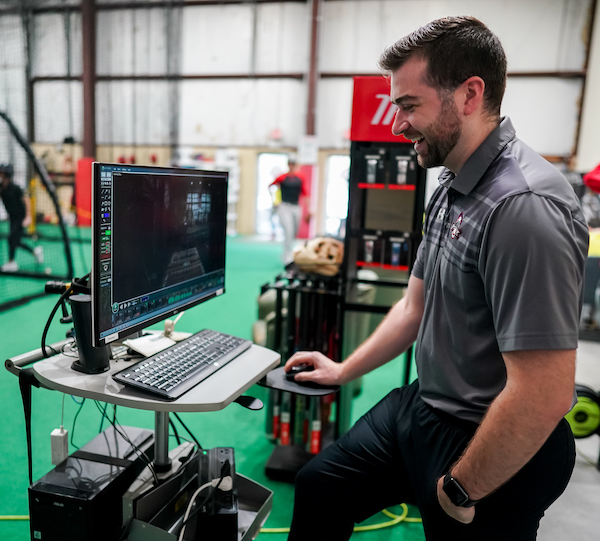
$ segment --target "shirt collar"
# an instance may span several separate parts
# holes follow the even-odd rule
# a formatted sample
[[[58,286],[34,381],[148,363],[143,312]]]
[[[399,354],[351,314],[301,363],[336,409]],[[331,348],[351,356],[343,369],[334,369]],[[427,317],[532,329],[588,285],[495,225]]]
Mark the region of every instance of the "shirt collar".
[[[512,123],[509,117],[504,117],[501,122],[488,136],[484,141],[473,153],[467,160],[457,175],[445,168],[441,172],[438,179],[441,185],[445,187],[450,187],[465,195],[472,191],[484,174],[490,165],[508,143],[516,137],[516,133]]]

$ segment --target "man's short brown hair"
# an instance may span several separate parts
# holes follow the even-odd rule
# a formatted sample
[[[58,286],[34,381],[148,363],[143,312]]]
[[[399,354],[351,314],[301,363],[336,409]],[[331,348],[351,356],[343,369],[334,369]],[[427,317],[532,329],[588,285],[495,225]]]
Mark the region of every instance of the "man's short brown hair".
[[[453,91],[471,76],[479,76],[485,83],[484,101],[486,110],[493,116],[499,117],[501,104],[505,90],[507,65],[505,53],[498,38],[489,28],[476,18],[468,16],[445,17],[435,20],[406,36],[384,50],[379,61],[379,66],[386,74],[390,74],[400,68],[409,58],[418,57],[425,59],[428,63],[427,82],[441,94],[448,91]]]

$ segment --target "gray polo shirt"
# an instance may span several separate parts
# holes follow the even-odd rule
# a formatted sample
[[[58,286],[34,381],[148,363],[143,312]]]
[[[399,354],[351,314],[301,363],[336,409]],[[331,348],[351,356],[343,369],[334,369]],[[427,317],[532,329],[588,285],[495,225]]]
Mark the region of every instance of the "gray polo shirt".
[[[457,176],[445,169],[440,176],[440,185],[427,206],[423,238],[412,273],[425,281],[425,308],[415,350],[422,399],[431,405],[463,419],[479,422],[491,402],[506,385],[506,371],[501,352],[521,350],[572,349],[577,348],[583,274],[588,245],[588,230],[575,192],[561,173],[517,138],[510,119],[504,118],[501,123],[469,158]]]

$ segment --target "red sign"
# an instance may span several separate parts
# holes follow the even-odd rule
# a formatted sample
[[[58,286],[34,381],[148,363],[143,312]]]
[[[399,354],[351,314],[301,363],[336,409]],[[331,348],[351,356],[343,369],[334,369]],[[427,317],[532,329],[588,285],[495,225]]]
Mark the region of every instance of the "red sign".
[[[95,160],[90,157],[83,157],[78,161],[75,179],[75,194],[76,204],[77,224],[81,226],[91,226],[91,198],[92,164]]]
[[[351,140],[356,141],[385,142],[393,142],[404,143],[411,142],[402,136],[396,136],[392,134],[391,130],[397,107],[390,101],[390,80],[382,76],[360,76],[354,78],[354,91],[352,111]]]

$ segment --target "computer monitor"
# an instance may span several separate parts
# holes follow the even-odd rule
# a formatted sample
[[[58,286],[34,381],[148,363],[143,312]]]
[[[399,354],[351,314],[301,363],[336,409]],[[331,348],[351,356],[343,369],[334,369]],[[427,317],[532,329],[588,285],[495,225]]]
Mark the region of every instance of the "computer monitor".
[[[225,290],[225,261],[227,210],[227,186],[228,176],[227,172],[120,164],[94,163],[92,173],[92,268],[91,276],[92,340],[94,346],[99,347],[131,334],[193,306],[222,294]]]

